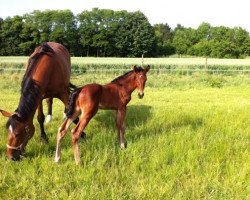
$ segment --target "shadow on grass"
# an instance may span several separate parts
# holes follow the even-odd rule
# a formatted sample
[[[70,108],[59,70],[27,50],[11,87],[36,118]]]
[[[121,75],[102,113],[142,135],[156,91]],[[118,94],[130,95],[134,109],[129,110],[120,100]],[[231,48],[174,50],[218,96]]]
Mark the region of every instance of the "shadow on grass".
[[[126,118],[126,129],[131,129],[141,124],[143,124],[147,122],[151,117],[151,111],[150,113],[151,107],[152,106],[142,105],[132,105],[127,107]],[[99,112],[95,117],[95,119],[101,126],[117,131],[115,123],[115,118],[114,111],[99,111]]]
[[[169,116],[169,121],[167,116],[164,120],[162,119],[156,120],[152,122],[149,126],[145,127],[143,126],[138,129],[132,130],[131,131],[132,133],[126,138],[134,142],[138,140],[142,137],[146,138],[156,137],[154,136],[165,134],[169,134],[174,132],[178,132],[179,130],[184,128],[193,130],[194,132],[201,127],[204,126],[204,120],[202,117],[189,115],[189,114],[182,113],[177,117],[175,117],[175,120],[171,119],[171,116]]]

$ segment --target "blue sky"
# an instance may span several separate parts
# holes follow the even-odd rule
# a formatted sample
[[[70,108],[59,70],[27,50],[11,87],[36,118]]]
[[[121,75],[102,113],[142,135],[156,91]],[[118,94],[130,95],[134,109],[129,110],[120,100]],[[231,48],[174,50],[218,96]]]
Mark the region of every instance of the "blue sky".
[[[77,14],[84,10],[90,10],[95,7],[115,10],[142,11],[147,16],[149,21],[152,25],[156,23],[168,23],[173,29],[178,23],[186,27],[196,28],[203,22],[207,22],[214,26],[218,26],[222,25],[230,27],[236,27],[240,26],[250,32],[250,13],[249,9],[250,5],[250,0],[175,0],[121,0],[0,0],[0,17],[5,18],[8,16],[21,15],[32,12],[34,10],[44,10],[48,9],[52,10],[59,9],[69,9],[76,14]]]

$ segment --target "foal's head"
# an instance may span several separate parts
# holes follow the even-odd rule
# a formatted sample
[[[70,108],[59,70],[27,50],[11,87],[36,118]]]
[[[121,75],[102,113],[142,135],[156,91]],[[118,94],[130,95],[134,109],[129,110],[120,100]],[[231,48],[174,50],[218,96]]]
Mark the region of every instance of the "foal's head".
[[[136,78],[136,83],[138,91],[138,96],[141,100],[143,98],[144,94],[144,90],[145,84],[147,80],[147,76],[146,75],[149,70],[150,70],[150,66],[148,65],[144,70],[143,68],[134,66],[134,71]]]
[[[7,155],[9,159],[14,160],[19,160],[20,156],[23,152],[26,145],[29,139],[33,136],[34,132],[34,125],[31,123],[27,123],[22,120],[18,113],[11,113],[1,110],[0,111],[5,117],[9,117],[9,119],[6,125],[8,129],[8,136],[7,151]]]

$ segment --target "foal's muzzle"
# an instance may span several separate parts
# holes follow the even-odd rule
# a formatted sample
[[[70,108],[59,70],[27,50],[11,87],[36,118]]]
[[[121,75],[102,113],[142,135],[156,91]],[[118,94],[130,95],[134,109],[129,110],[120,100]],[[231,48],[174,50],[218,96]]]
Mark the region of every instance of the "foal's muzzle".
[[[141,100],[144,96],[144,93],[138,93],[138,96]]]

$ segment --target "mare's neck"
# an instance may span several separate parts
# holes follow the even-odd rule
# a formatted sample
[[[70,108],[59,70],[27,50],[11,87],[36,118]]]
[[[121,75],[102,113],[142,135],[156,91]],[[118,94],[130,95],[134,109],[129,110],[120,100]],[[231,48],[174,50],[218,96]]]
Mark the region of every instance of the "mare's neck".
[[[22,85],[21,96],[19,102],[18,108],[16,110],[17,113],[19,113],[24,121],[28,121],[33,120],[33,118],[34,116],[39,103],[41,101],[42,97],[40,86],[37,85],[34,80],[30,79],[26,80],[22,83]]]

